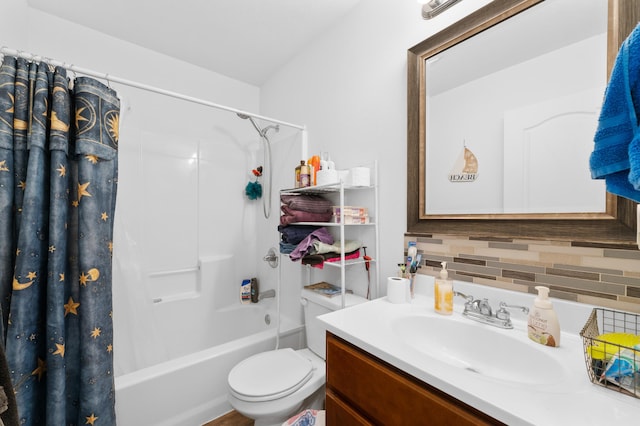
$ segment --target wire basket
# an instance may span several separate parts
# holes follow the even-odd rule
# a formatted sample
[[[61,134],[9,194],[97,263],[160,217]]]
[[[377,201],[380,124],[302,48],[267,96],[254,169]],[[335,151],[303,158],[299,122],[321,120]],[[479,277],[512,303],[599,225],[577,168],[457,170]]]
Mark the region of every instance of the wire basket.
[[[640,315],[599,308],[595,308],[580,333],[583,343],[587,372],[591,382],[640,399]]]

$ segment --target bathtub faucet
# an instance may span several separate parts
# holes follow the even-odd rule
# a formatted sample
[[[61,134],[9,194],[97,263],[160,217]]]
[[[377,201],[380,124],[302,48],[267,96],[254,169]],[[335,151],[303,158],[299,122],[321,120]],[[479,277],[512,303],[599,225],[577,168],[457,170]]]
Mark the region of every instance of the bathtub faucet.
[[[276,294],[275,290],[273,289],[269,289],[271,290],[266,290],[266,291],[259,294],[258,299],[259,300],[261,300],[267,298],[274,298]]]

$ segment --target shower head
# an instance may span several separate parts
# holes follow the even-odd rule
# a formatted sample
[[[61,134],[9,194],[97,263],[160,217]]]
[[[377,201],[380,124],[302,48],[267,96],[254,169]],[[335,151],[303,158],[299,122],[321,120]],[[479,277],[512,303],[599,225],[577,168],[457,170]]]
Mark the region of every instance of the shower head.
[[[246,114],[241,113],[237,113],[238,117],[242,119],[249,119],[249,120],[252,124],[261,137],[266,138],[266,133],[271,129],[275,129],[276,132],[279,131],[279,125],[271,125],[266,127],[262,129],[260,128],[252,117]]]
[[[272,129],[276,131],[277,132],[279,132],[279,125],[270,125],[262,129],[262,133],[266,138],[266,133],[270,130]]]

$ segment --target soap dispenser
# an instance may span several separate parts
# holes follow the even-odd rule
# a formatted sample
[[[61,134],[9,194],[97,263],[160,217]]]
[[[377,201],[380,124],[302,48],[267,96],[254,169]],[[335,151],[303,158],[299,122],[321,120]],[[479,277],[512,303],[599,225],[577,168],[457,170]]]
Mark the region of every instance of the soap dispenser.
[[[451,315],[453,312],[453,284],[452,280],[448,279],[448,272],[446,269],[447,262],[441,262],[442,268],[440,272],[440,277],[435,279],[434,292],[434,308],[437,313],[445,315]]]
[[[547,346],[556,347],[560,346],[560,328],[557,316],[555,312],[551,301],[548,296],[549,288],[544,286],[537,286],[534,288],[538,291],[538,295],[535,299],[532,307],[529,312],[528,321],[528,337],[532,340],[536,342]]]

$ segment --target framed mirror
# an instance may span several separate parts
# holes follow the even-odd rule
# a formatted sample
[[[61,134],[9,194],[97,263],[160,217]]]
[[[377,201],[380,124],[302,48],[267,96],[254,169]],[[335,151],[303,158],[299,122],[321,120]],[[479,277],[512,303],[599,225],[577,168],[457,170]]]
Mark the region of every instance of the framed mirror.
[[[522,237],[629,244],[635,241],[635,203],[605,192],[603,181],[592,181],[589,176],[588,161],[605,85],[619,45],[638,22],[636,1],[609,0],[609,4],[600,0],[588,1],[496,0],[408,50],[408,177],[407,232],[413,234],[444,233],[499,237]],[[554,194],[551,189],[564,190]]]

